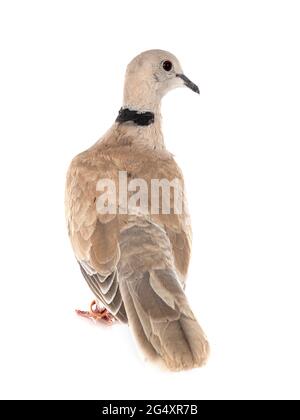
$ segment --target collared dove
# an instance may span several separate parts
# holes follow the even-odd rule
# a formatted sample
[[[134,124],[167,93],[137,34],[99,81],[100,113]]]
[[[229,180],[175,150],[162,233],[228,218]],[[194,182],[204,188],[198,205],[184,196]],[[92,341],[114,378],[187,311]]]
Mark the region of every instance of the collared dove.
[[[207,359],[209,347],[204,334],[189,306],[184,290],[191,250],[191,229],[183,186],[179,191],[182,203],[181,211],[176,211],[174,189],[169,197],[170,212],[163,211],[163,190],[159,189],[155,197],[148,195],[150,209],[148,213],[130,205],[125,208],[120,202],[120,192],[124,185],[120,186],[120,173],[126,173],[128,180],[143,179],[144,195],[150,192],[153,180],[166,180],[171,183],[175,178],[183,185],[183,176],[172,155],[165,148],[161,126],[160,104],[163,96],[172,89],[185,85],[199,94],[199,89],[183,73],[180,63],[173,54],[160,50],[150,50],[140,54],[129,63],[126,73],[123,105],[115,122],[105,135],[91,147],[73,159],[68,170],[66,186],[66,215],[69,235],[74,252],[84,278],[95,296],[90,312],[78,312],[94,319],[103,318],[109,321],[112,317],[129,325],[137,342],[148,357],[162,363],[171,370],[183,370],[201,366]],[[116,196],[114,211],[99,211],[98,199],[107,189],[100,190],[99,181],[104,179],[114,183]],[[151,200],[159,198],[159,211],[151,212]],[[132,188],[127,198],[129,202],[133,194]],[[139,199],[145,203],[144,196],[140,194]],[[105,204],[110,199],[107,194]]]

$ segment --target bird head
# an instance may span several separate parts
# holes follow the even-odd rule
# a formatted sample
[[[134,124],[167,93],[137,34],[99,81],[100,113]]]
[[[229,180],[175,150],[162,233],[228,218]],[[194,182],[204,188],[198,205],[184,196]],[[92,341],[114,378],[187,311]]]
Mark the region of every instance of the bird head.
[[[131,109],[148,110],[152,110],[155,106],[159,104],[163,96],[171,90],[180,87],[187,87],[196,93],[200,93],[198,86],[193,83],[183,72],[182,68],[178,59],[172,54],[166,51],[160,50],[150,50],[142,53],[137,56],[128,64],[126,74],[124,92],[124,105]]]

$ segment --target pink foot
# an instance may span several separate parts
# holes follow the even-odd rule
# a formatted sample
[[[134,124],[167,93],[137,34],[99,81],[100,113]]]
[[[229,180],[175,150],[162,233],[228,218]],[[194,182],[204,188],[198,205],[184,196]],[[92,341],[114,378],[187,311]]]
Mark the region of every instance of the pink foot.
[[[115,319],[111,313],[106,309],[99,309],[97,305],[95,300],[93,300],[90,306],[90,311],[75,310],[78,315],[95,321],[100,321],[105,322],[105,323],[110,325],[111,324],[115,321]]]

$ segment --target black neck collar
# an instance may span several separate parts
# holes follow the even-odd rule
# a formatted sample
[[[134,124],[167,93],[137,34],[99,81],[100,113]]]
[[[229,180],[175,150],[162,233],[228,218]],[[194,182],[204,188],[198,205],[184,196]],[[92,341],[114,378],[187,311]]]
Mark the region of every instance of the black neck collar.
[[[140,112],[135,110],[131,110],[128,108],[121,108],[117,117],[116,122],[121,123],[119,124],[130,121],[137,125],[142,126],[147,126],[153,123],[154,123],[154,113],[150,112]]]

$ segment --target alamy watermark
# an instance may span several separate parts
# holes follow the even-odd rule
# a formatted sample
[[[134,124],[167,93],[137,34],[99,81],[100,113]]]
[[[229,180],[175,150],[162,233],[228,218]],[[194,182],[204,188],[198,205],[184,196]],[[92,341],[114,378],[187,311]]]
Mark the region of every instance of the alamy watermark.
[[[119,171],[117,180],[106,178],[100,179],[97,183],[96,189],[100,193],[96,201],[96,209],[99,214],[181,214],[183,207],[183,186],[181,179],[175,178],[170,181],[167,179],[152,179],[147,181],[141,178],[135,178],[128,180],[128,175],[126,171]]]

